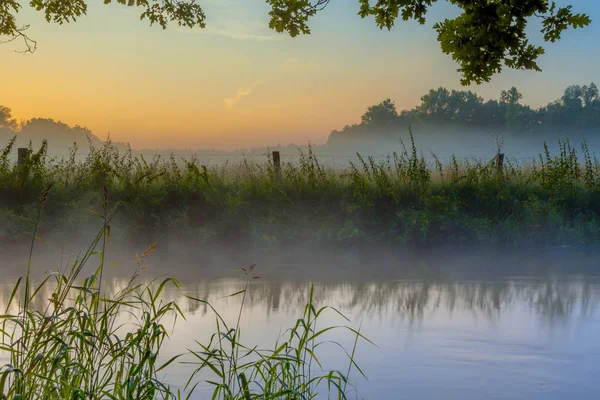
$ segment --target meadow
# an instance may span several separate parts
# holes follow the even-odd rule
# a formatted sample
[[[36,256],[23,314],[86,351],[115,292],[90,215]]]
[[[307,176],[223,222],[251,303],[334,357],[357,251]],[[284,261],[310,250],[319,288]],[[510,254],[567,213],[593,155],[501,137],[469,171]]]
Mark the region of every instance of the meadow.
[[[587,246],[600,244],[600,163],[584,144],[575,150],[567,140],[560,143],[560,152],[552,155],[546,146],[536,159],[525,166],[507,158],[501,171],[493,160],[469,160],[453,157],[443,162],[433,155],[429,163],[411,142],[384,160],[358,155],[343,168],[323,164],[309,149],[290,162],[283,162],[279,173],[267,153],[263,162],[245,160],[217,165],[203,164],[194,158],[156,157],[149,159],[127,152],[119,152],[109,140],[100,148],[92,148],[83,158],[74,147],[69,156],[54,158],[48,156],[45,143],[40,149],[31,149],[23,163],[17,166],[12,160],[16,150],[12,141],[0,152],[0,238],[6,242],[30,237],[41,193],[49,188],[44,220],[40,221],[39,231],[45,234],[76,231],[85,227],[102,227],[97,215],[101,208],[105,192],[118,210],[111,225],[112,235],[117,238],[137,237],[146,243],[166,237],[203,243],[247,243],[260,246],[303,242],[309,245],[330,244],[344,246],[375,243],[394,246],[465,245],[554,246]]]

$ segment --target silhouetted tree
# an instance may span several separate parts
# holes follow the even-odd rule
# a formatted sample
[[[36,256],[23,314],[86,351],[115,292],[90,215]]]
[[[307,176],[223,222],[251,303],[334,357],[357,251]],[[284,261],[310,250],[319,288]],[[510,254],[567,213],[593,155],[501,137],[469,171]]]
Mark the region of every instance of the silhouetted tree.
[[[15,119],[12,116],[12,111],[10,108],[0,105],[0,129],[11,130],[17,129],[16,128],[17,124]]]
[[[34,144],[41,143],[45,138],[53,147],[66,148],[72,147],[75,141],[78,146],[87,145],[88,139],[96,146],[101,145],[101,140],[88,129],[77,125],[72,127],[62,122],[47,118],[34,118],[24,123],[18,135],[34,142]]]
[[[453,111],[450,108],[450,93],[447,88],[440,87],[437,89],[431,89],[428,94],[421,97],[421,103],[417,108],[417,112],[427,118],[433,121],[450,121],[452,116]]]
[[[523,114],[522,106],[518,103],[523,97],[516,87],[513,87],[507,91],[502,90],[500,97],[500,102],[506,105],[505,124],[506,128],[514,132],[521,130],[524,124],[522,112]]]
[[[395,130],[402,129],[409,125],[428,124],[443,126],[451,125],[504,131],[516,134],[554,131],[575,128],[589,130],[600,130],[600,94],[596,85],[592,83],[588,86],[572,85],[565,89],[563,96],[557,100],[537,109],[521,104],[523,96],[515,87],[501,92],[499,100],[484,100],[474,92],[451,90],[441,87],[430,91],[421,97],[421,103],[412,110],[403,110],[398,113],[390,99],[368,108],[360,125],[345,126],[343,130],[331,132],[340,141],[346,133],[356,135],[371,132],[366,128],[374,126],[386,126]]]
[[[417,108],[418,113],[433,121],[445,122],[468,123],[473,122],[476,118],[477,113],[483,103],[483,99],[471,91],[459,91],[453,90],[450,92],[445,88],[431,89],[429,93],[421,97],[421,103]]]
[[[391,125],[397,122],[398,116],[395,105],[390,99],[387,99],[378,105],[370,106],[367,111],[361,118],[362,124],[366,125],[377,126],[382,126]]]
[[[584,107],[586,107],[595,104],[593,103],[599,100],[599,92],[598,88],[595,83],[592,82],[589,86],[583,86],[582,91],[583,95]]]

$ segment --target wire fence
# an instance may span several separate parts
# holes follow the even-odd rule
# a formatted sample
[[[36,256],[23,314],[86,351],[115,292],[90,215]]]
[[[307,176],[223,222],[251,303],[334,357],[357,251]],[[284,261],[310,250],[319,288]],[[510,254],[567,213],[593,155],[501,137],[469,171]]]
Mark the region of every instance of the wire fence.
[[[178,161],[188,161],[195,160],[199,163],[212,164],[222,164],[226,162],[240,162],[245,160],[255,162],[265,162],[269,160],[272,152],[259,153],[222,154],[194,152],[171,153],[163,152],[134,152],[130,154],[134,157],[154,158],[158,157],[164,160],[168,159],[172,156]],[[359,162],[361,157],[366,160],[370,157],[377,162],[382,162],[388,160],[393,160],[393,152],[374,154],[363,153],[345,154],[324,154],[314,153],[315,158],[325,164],[341,165],[347,165],[351,162]],[[438,160],[443,164],[451,163],[454,158],[461,163],[467,162],[472,163],[491,163],[496,155],[491,153],[480,156],[455,156],[451,155],[437,156],[426,154],[420,155],[428,165],[434,165]],[[514,164],[525,165],[536,163],[539,159],[539,155],[523,156],[505,153],[506,161]],[[292,163],[300,161],[307,154],[292,154],[280,153],[281,163]],[[54,161],[66,160],[70,157],[68,153],[47,152],[47,156]],[[90,156],[89,152],[76,153],[76,161],[81,161]],[[13,158],[16,163],[16,153]]]

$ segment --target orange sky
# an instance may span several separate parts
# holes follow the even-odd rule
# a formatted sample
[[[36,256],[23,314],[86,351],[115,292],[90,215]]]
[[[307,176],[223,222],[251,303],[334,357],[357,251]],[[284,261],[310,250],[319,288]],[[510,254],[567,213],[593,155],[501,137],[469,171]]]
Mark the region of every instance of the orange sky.
[[[2,66],[0,104],[10,107],[18,118],[48,117],[85,126],[102,138],[110,132],[114,140],[129,141],[135,147],[210,147],[231,148],[282,143],[323,143],[331,130],[358,121],[367,107],[389,97],[396,101],[398,108],[412,108],[430,88],[441,86],[460,89],[456,65],[440,51],[430,24],[401,23],[391,32],[379,31],[371,20],[362,20],[356,16],[357,1],[336,0],[313,22],[313,35],[292,39],[267,29],[267,8],[263,2],[235,0],[204,0],[209,26],[205,31],[192,31],[173,26],[165,32],[138,20],[138,11],[117,5],[91,4],[88,15],[75,24],[60,26],[48,24],[39,13],[27,9],[20,14],[20,23],[32,23],[31,35],[40,42],[38,51],[32,55],[17,54],[18,44],[0,45],[0,62]],[[550,47],[542,62],[544,73],[509,72],[496,77],[492,83],[472,88],[487,98],[497,97],[500,90],[515,85],[525,94],[524,103],[539,105],[559,97],[565,86],[575,83],[585,84],[600,77],[593,65],[598,65],[598,51],[589,53],[594,29],[569,32],[562,43]],[[582,0],[577,9],[594,16],[594,0]],[[442,5],[431,15],[438,18],[453,14],[453,9]]]

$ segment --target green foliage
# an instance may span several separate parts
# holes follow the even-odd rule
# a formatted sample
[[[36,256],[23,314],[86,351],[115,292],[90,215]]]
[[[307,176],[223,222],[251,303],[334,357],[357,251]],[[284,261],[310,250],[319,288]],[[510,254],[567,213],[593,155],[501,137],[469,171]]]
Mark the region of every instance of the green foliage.
[[[345,400],[352,367],[364,375],[356,363],[354,357],[358,339],[366,339],[359,332],[349,327],[316,327],[321,315],[332,309],[326,307],[316,308],[311,286],[304,314],[288,332],[288,337],[275,344],[273,352],[244,345],[241,341],[240,320],[250,282],[257,278],[253,273],[255,265],[243,270],[248,277],[245,289],[229,297],[243,295],[236,325],[230,328],[224,318],[205,300],[186,296],[189,300],[202,303],[214,310],[216,318],[216,332],[208,344],[197,342],[200,350],[165,358],[161,352],[164,344],[171,339],[164,321],[185,317],[177,302],[164,300],[162,294],[170,286],[180,291],[180,284],[171,277],[156,278],[148,283],[138,283],[145,268],[145,261],[157,247],[155,242],[140,256],[136,256],[137,267],[125,287],[118,289],[103,287],[104,261],[111,235],[111,225],[115,210],[108,209],[108,190],[105,186],[102,213],[92,212],[102,220],[102,227],[90,245],[72,265],[60,265],[37,285],[31,281],[29,265],[25,277],[17,281],[0,318],[0,350],[9,356],[9,362],[0,368],[0,399],[57,399],[99,399],[128,400],[181,399],[190,397],[199,383],[195,381],[197,373],[202,371],[213,372],[206,382],[215,386],[213,399],[312,399],[321,393]],[[317,370],[319,349],[327,333],[341,329],[349,331],[355,339],[352,351],[348,353],[349,365],[347,372]],[[187,356],[192,359],[186,394],[172,389],[162,377],[171,364],[182,361]],[[41,240],[37,235],[42,209],[46,205],[47,187],[40,202],[31,241],[30,263],[36,241]],[[98,255],[98,266],[92,274],[81,278],[84,268]]]
[[[489,82],[493,75],[502,71],[503,65],[513,69],[540,70],[536,60],[544,53],[543,47],[530,44],[526,32],[528,20],[533,17],[540,18],[542,25],[542,31],[545,42],[554,42],[560,39],[563,32],[570,28],[581,28],[590,24],[591,20],[587,15],[572,13],[572,6],[558,7],[552,0],[524,0],[517,2],[510,0],[475,2],[471,0],[446,0],[461,9],[461,14],[453,19],[446,19],[433,25],[443,52],[450,55],[461,66],[458,70],[462,75],[461,84]],[[191,28],[197,27],[204,28],[206,16],[202,8],[192,0],[116,0],[120,4],[144,9],[140,17],[164,28],[171,22]],[[286,31],[293,37],[303,34],[310,34],[309,20],[328,5],[331,0],[266,0],[271,7],[269,27],[281,33]],[[415,20],[424,25],[430,7],[439,0],[379,0],[373,5],[367,0],[359,0],[359,15],[363,18],[373,16],[377,25],[382,29],[391,29],[400,15],[403,20]],[[30,6],[44,13],[47,21],[61,24],[75,21],[87,11],[87,0],[30,0]],[[36,43],[24,34],[28,26],[18,27],[15,18],[22,6],[15,0],[5,0],[0,5],[0,35],[7,36],[11,40],[23,38],[28,51],[35,51]],[[105,5],[113,0],[104,0]]]
[[[191,351],[195,359],[191,364],[198,366],[187,382],[189,387],[196,374],[209,367],[219,379],[208,382],[214,387],[213,398],[232,399],[316,399],[321,390],[338,399],[345,399],[349,383],[348,378],[353,367],[366,379],[366,377],[353,358],[359,338],[373,344],[358,331],[348,326],[331,326],[320,329],[316,328],[319,321],[328,311],[340,315],[346,322],[351,322],[335,309],[328,306],[317,308],[315,303],[313,285],[309,290],[308,301],[304,308],[304,313],[296,322],[294,326],[287,330],[271,350],[260,350],[255,347],[248,347],[241,342],[240,320],[249,282],[257,277],[252,276],[253,266],[242,270],[249,275],[245,289],[230,296],[244,296],[235,327],[229,327],[224,319],[211,307],[216,314],[217,330],[208,344],[198,343],[200,349]],[[314,369],[323,369],[317,349],[327,343],[324,339],[328,333],[332,333],[344,329],[356,338],[351,353],[346,352],[349,362],[347,372],[333,371],[323,375],[315,374]],[[192,301],[207,302],[189,296]]]
[[[561,142],[559,154],[551,154],[547,146],[534,164],[520,165],[506,158],[503,170],[499,172],[494,161],[472,161],[453,158],[446,164],[438,160],[429,166],[411,141],[401,152],[379,160],[358,154],[344,170],[323,165],[310,148],[293,162],[283,162],[281,176],[276,175],[271,160],[209,166],[200,164],[197,159],[155,158],[151,160],[126,152],[120,154],[110,141],[92,150],[83,161],[76,161],[76,150],[62,160],[46,158],[44,147],[30,155],[21,167],[9,161],[10,147],[0,153],[0,234],[4,240],[23,237],[35,215],[39,193],[52,184],[46,208],[47,217],[38,228],[46,234],[77,231],[81,225],[98,223],[86,209],[102,209],[104,187],[111,195],[111,199],[119,208],[119,214],[111,224],[114,237],[132,236],[147,241],[165,237],[188,238],[204,243],[231,242],[262,246],[301,242],[349,245],[373,243],[387,243],[417,245],[441,243],[500,243],[518,245],[533,243],[543,245],[600,243],[600,163],[583,142],[581,150],[573,148],[568,141]]]
[[[429,93],[421,97],[421,103],[416,109],[419,114],[436,122],[459,121],[466,123],[475,122],[481,115],[481,109],[483,105],[483,98],[470,91],[460,91],[452,90],[451,92],[444,88],[430,89]]]
[[[543,47],[530,44],[526,32],[528,20],[533,17],[541,19],[544,40],[549,43],[559,40],[563,32],[569,28],[580,28],[588,25],[592,22],[586,14],[573,14],[572,6],[558,7],[550,0],[526,0],[517,2],[509,0],[478,2],[470,0],[447,0],[461,10],[461,14],[453,19],[447,19],[434,25],[443,52],[452,56],[460,65],[459,71],[462,75],[461,83],[467,85],[474,82],[478,84],[489,81],[493,75],[502,71],[503,65],[514,69],[541,70],[536,61],[544,52]],[[438,0],[377,0],[373,6],[369,0],[359,0],[360,5],[359,14],[362,18],[374,17],[376,25],[383,29],[391,29],[400,16],[404,21],[414,20],[424,25],[429,8]],[[328,4],[330,0],[304,1],[268,0],[273,9],[270,14],[271,18],[270,26],[280,32],[289,31],[294,37],[300,33],[310,33],[307,21]]]
[[[398,116],[395,105],[390,99],[387,99],[378,105],[370,106],[367,111],[362,117],[361,120],[362,124],[367,125],[392,125],[396,120]]]

